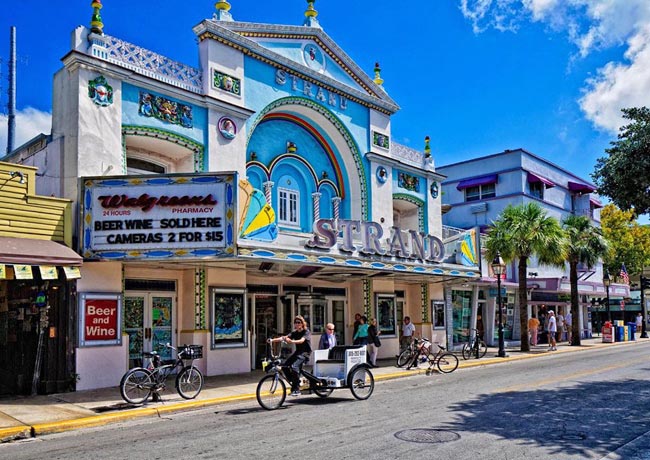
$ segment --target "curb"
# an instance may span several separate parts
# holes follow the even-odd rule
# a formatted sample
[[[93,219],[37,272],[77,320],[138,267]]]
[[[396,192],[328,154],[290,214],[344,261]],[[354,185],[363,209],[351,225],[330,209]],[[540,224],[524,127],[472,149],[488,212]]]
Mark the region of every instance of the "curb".
[[[13,440],[63,432],[83,428],[96,427],[122,421],[150,416],[160,416],[171,413],[213,406],[236,401],[254,400],[257,396],[253,393],[175,403],[159,407],[144,407],[121,412],[96,415],[75,419],[38,424],[32,426],[22,425],[0,429],[0,442],[5,442]],[[582,345],[578,347],[566,346],[552,353],[548,352],[535,354],[510,355],[505,358],[484,358],[477,360],[461,360],[458,368],[469,368],[494,364],[500,364],[527,359],[549,356],[559,353],[593,350],[603,347],[599,344],[590,346]],[[404,370],[375,376],[375,381],[389,380],[418,375],[426,374],[426,369],[421,368],[410,370]],[[629,345],[641,342],[637,340],[635,341],[619,342],[604,344],[604,346],[615,345]]]
[[[25,438],[32,437],[32,427],[25,425],[18,426],[5,428],[0,429],[0,443],[2,443],[17,439],[21,439]]]

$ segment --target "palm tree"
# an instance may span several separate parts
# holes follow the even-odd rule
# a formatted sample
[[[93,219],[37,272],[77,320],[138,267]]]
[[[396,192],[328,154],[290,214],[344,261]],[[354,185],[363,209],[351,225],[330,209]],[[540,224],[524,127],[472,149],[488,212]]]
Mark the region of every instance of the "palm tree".
[[[520,323],[520,329],[521,351],[529,351],[528,328],[527,287],[527,265],[529,257],[536,256],[541,264],[558,266],[562,266],[565,260],[565,238],[564,233],[557,219],[548,216],[538,203],[529,203],[517,206],[509,205],[494,223],[489,231],[486,243],[486,254],[487,260],[492,260],[498,251],[506,262],[518,261],[518,268]]]
[[[571,215],[565,218],[561,224],[565,232],[567,243],[567,259],[569,263],[570,273],[571,302],[572,328],[572,336],[571,345],[580,346],[579,307],[578,284],[578,264],[582,263],[590,267],[596,264],[605,254],[608,249],[608,245],[600,229],[592,225],[591,221],[588,217]]]

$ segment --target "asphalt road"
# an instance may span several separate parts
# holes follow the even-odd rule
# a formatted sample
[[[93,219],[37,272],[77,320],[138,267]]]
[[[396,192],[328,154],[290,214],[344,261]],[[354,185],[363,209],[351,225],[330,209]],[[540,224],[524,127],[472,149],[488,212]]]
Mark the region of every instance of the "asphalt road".
[[[254,400],[154,419],[142,419],[100,428],[81,430],[0,445],[1,459],[210,459],[266,459],[307,457],[311,459],[393,459],[397,458],[474,459],[650,459],[650,386],[650,343],[552,355],[538,358],[460,370],[448,375],[418,376],[377,383],[372,397],[366,401],[355,401],[348,390],[337,390],[327,399],[310,396],[289,398],[282,409],[269,412],[260,408]]]

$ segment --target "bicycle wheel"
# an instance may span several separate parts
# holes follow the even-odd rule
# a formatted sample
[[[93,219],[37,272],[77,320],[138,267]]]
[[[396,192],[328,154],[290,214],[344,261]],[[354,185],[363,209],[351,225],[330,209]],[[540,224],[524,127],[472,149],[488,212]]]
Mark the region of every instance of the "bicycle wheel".
[[[470,344],[468,343],[466,343],[463,345],[462,352],[463,359],[468,360],[472,357],[472,352],[473,350]]]
[[[485,356],[488,350],[487,344],[482,340],[480,340],[479,345],[479,357],[481,357],[481,358]]]
[[[412,351],[408,349],[405,349],[405,350],[401,352],[397,359],[397,367],[403,367],[409,362],[412,357]]]
[[[354,397],[359,400],[365,400],[370,397],[374,389],[374,378],[370,370],[364,367],[360,367],[355,370],[349,378],[349,387]]]
[[[201,391],[204,381],[202,373],[194,366],[186,366],[178,375],[176,379],[176,389],[180,396],[186,399],[195,399]]]
[[[135,368],[128,371],[122,378],[120,384],[120,392],[123,399],[129,403],[134,404],[142,404],[148,399],[152,391],[153,385],[152,372],[143,368]]]
[[[444,353],[437,358],[437,366],[440,372],[445,373],[449,373],[455,371],[459,365],[459,361],[457,356],[451,353]]]
[[[286,397],[286,386],[283,380],[276,374],[270,374],[263,377],[258,384],[256,391],[256,398],[261,407],[267,410],[273,410],[281,407]]]

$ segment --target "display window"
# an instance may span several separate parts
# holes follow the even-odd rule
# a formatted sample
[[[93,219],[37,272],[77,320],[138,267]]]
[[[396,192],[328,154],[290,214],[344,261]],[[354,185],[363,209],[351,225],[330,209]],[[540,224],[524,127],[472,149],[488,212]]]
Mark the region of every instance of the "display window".
[[[246,346],[247,342],[246,332],[246,296],[244,290],[227,290],[214,288],[210,290],[211,308],[212,330],[212,348],[235,346]]]

